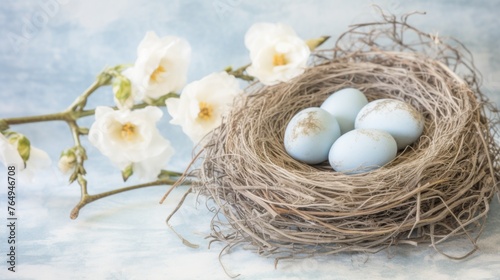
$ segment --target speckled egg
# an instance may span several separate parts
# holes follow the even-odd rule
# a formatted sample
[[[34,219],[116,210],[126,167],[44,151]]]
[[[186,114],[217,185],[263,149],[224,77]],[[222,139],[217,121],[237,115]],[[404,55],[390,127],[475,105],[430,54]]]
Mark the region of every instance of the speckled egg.
[[[329,151],[332,145],[340,135],[340,128],[338,123],[334,117],[326,111],[320,108],[312,107],[303,110],[299,112],[291,119],[286,128],[284,139],[284,146],[287,153],[293,158],[302,162],[310,164],[317,164],[327,160]]]
[[[402,149],[416,141],[422,134],[424,126],[424,118],[416,109],[409,104],[395,99],[379,99],[369,103],[361,109],[356,118],[355,123],[355,128],[376,129],[385,131],[393,136],[397,143],[398,149]]]
[[[357,174],[367,172],[378,168],[386,164],[395,158],[397,154],[397,144],[393,137],[388,133],[383,131],[372,129],[355,129],[341,136],[332,146],[329,152],[329,163],[335,171],[342,172],[348,174]]]
[[[320,107],[321,108],[327,111],[335,117],[339,124],[342,134],[354,129],[355,121],[356,117],[359,112],[368,102],[367,98],[365,96],[360,90],[353,88],[345,88],[335,92],[331,95],[324,101]]]

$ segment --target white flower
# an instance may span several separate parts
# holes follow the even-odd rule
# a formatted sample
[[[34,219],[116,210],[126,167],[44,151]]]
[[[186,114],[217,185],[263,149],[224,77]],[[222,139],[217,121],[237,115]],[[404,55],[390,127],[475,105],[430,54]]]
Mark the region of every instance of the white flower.
[[[4,135],[0,133],[0,161],[6,166],[12,164],[16,165],[16,167],[20,169],[24,169],[24,162],[22,158],[17,150],[17,148],[14,144],[10,143],[9,142],[9,141]]]
[[[45,169],[51,165],[51,160],[47,153],[42,150],[37,148],[32,145],[28,144],[28,147],[23,147],[23,151],[29,151],[26,153],[27,159],[25,163],[23,159],[18,150],[19,146],[19,139],[25,136],[17,134],[15,138],[10,138],[14,141],[11,141],[4,136],[4,135],[0,133],[0,161],[6,166],[12,164],[16,165],[19,170],[21,170],[21,174],[30,182],[37,170]]]
[[[230,75],[225,72],[220,72],[211,74],[198,81],[195,81],[187,85],[182,92],[179,98],[170,98],[166,100],[167,109],[172,118],[170,123],[182,126],[184,133],[187,134],[194,143],[198,143],[204,136],[221,124],[223,116],[229,111],[235,97],[242,92],[235,77]]]
[[[250,52],[251,66],[247,68],[247,72],[258,79],[265,85],[273,85],[281,82],[285,82],[301,74],[305,71],[306,65],[311,51],[305,41],[298,37],[292,28],[284,24],[256,23],[247,32],[245,36],[245,45]]]
[[[42,170],[48,168],[51,164],[52,163],[50,158],[46,152],[33,146],[31,146],[30,152],[30,156],[26,162],[26,167],[23,171],[22,173],[26,174],[26,177],[30,179],[34,176],[34,175],[38,170]]]
[[[156,126],[157,121],[162,117],[162,112],[158,107],[149,106],[145,108],[132,111],[128,110],[114,110],[108,107],[97,107],[95,113],[96,120],[92,125],[89,132],[89,140],[95,146],[116,165],[123,170],[132,163],[134,173],[145,179],[152,179],[156,178],[174,152],[169,141],[161,136]]]
[[[185,40],[181,38],[170,36],[160,38],[153,32],[147,32],[144,38],[139,45],[137,51],[138,56],[134,66],[122,74],[128,77],[136,88],[141,99],[156,99],[171,92],[178,92],[186,84],[188,65],[190,60],[191,50],[189,43]]]

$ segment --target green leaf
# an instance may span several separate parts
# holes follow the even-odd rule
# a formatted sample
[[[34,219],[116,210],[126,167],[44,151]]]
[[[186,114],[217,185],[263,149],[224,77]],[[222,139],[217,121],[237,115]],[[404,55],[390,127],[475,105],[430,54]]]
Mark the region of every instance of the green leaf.
[[[26,163],[30,156],[30,153],[31,147],[29,139],[24,136],[25,135],[17,134],[20,136],[11,138],[12,139],[18,138],[17,139],[17,150],[19,154],[25,163]]]
[[[122,169],[122,177],[124,182],[126,182],[127,181],[129,177],[133,175],[133,164],[128,165],[123,171]]]
[[[73,183],[77,178],[78,174],[78,172],[74,171],[76,172],[73,172],[71,176],[70,175],[68,182],[69,180],[69,184]]]
[[[314,38],[312,39],[306,40],[306,43],[311,51],[313,51],[327,41],[330,37],[331,36],[322,36],[318,38]]]

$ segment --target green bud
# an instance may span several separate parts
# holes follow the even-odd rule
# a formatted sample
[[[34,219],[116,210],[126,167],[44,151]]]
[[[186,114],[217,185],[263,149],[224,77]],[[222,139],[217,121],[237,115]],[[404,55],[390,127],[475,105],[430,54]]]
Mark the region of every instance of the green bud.
[[[28,159],[29,160],[31,147],[29,139],[27,138],[24,135],[19,139],[17,149],[21,157],[26,163]]]
[[[76,157],[74,150],[74,148],[70,148],[72,149],[67,149],[62,152],[60,158],[59,157],[58,167],[63,174],[67,173],[71,170],[75,168],[77,162]]]
[[[25,163],[26,163],[30,156],[30,151],[31,147],[29,139],[23,135],[19,133],[15,132],[9,132],[4,135],[8,138],[9,142],[10,143],[16,147],[19,154]]]
[[[125,105],[127,101],[128,101],[132,94],[131,83],[129,79],[122,75],[117,75],[113,80],[112,87],[115,98],[120,104]]]
[[[121,75],[122,71],[133,66],[132,64],[122,64],[112,67],[108,67],[103,70],[96,78],[97,82],[100,86],[111,85],[114,77],[115,78]]]
[[[122,177],[124,182],[126,182],[127,181],[129,177],[133,175],[133,164],[128,165],[123,171],[122,169]]]

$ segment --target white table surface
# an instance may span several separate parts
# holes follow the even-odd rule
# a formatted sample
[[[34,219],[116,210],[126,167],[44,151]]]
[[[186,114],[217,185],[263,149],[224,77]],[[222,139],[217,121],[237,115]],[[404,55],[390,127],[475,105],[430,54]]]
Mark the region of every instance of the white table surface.
[[[470,49],[483,76],[482,90],[494,101],[500,104],[500,1],[414,1],[404,4],[397,1],[254,1],[239,0],[177,1],[60,0],[45,22],[36,27],[22,45],[11,44],[12,34],[22,34],[25,23],[43,12],[43,1],[4,1],[0,7],[0,20],[3,36],[0,45],[0,118],[57,112],[63,109],[92,82],[96,74],[106,66],[135,61],[137,44],[148,30],[155,30],[160,36],[174,35],[186,38],[194,49],[188,80],[195,80],[230,65],[239,66],[247,63],[249,58],[242,38],[251,23],[262,21],[284,22],[292,26],[302,38],[311,38],[326,35],[336,37],[346,30],[349,24],[370,21],[375,17],[371,4],[376,3],[386,10],[399,14],[415,10],[426,11],[428,15],[415,17],[410,22],[422,30],[456,37]],[[207,239],[211,214],[206,210],[203,197],[196,203],[194,194],[189,197],[184,206],[172,220],[172,225],[189,240],[200,245],[199,249],[187,248],[165,224],[165,218],[171,212],[186,189],[177,188],[163,205],[157,204],[167,187],[154,187],[121,194],[85,206],[76,220],[69,219],[69,212],[79,199],[80,192],[77,184],[68,185],[55,166],[61,149],[72,146],[71,137],[64,123],[48,123],[41,125],[20,125],[13,128],[29,137],[34,145],[48,152],[54,165],[37,176],[33,182],[21,179],[17,188],[17,273],[8,272],[6,262],[7,236],[6,225],[0,226],[0,279],[228,279],[219,262],[219,254],[224,245],[215,243],[209,250]],[[479,251],[465,260],[453,261],[441,255],[427,245],[394,247],[376,254],[343,254],[325,257],[284,261],[275,269],[273,259],[259,256],[251,251],[238,248],[221,259],[230,274],[240,274],[239,279],[500,279],[500,206],[496,198],[492,203],[485,230],[478,243]],[[121,174],[85,140],[90,158],[87,166],[90,193],[101,192],[120,185]],[[166,113],[160,124],[162,134],[173,143],[176,153],[168,167],[181,172],[190,160],[192,147],[179,128],[169,125]],[[461,253],[471,245],[461,239],[443,244],[441,248],[451,253]],[[112,104],[111,94],[104,89],[93,96],[89,106]],[[0,221],[6,224],[6,186],[0,190]],[[2,165],[0,179],[5,182],[6,170]],[[89,124],[94,120],[87,118],[81,124]]]

